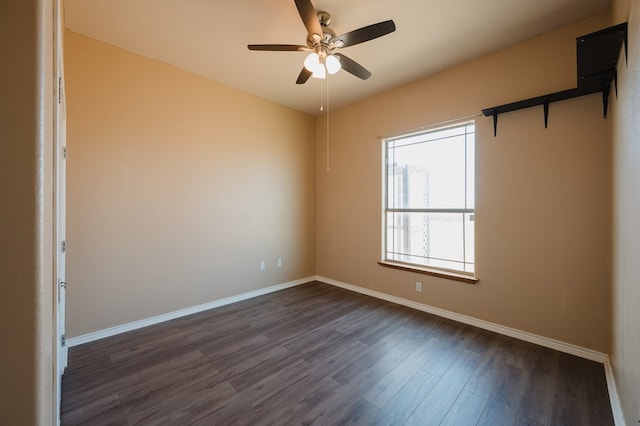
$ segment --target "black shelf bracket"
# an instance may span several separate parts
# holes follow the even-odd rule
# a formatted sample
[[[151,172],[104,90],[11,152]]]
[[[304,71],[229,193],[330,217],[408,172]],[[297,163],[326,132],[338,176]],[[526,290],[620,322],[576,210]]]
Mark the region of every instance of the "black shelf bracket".
[[[609,93],[613,82],[617,97],[617,65],[620,49],[624,46],[625,60],[628,64],[628,46],[627,23],[625,22],[605,29],[576,38],[577,64],[577,81],[578,87],[503,105],[482,109],[484,116],[493,116],[494,136],[497,136],[497,129],[498,115],[504,113],[540,105],[543,106],[545,128],[548,127],[549,104],[555,102],[601,92],[602,96],[604,119],[608,114]]]

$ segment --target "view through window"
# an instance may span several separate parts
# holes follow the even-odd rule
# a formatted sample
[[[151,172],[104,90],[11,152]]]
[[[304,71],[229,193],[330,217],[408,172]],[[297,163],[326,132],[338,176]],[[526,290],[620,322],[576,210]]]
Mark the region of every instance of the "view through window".
[[[475,126],[472,121],[456,125],[384,140],[385,156],[385,182],[384,243],[385,261],[472,274],[474,269],[475,143]]]

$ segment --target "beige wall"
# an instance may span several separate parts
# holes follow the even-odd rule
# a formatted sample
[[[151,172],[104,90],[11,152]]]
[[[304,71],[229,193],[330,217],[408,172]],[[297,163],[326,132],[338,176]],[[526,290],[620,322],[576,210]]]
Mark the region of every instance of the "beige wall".
[[[616,9],[615,22],[629,21],[629,49],[628,66],[619,66],[619,96],[612,103],[613,191],[613,330],[612,364],[617,382],[618,390],[627,424],[636,424],[640,419],[640,234],[640,227],[638,223],[640,216],[640,17],[640,4],[632,0],[615,2]]]
[[[313,117],[234,90],[166,65],[69,32],[65,36],[68,124],[68,219],[67,223],[68,337],[73,337],[289,281],[314,274],[314,194],[315,178]],[[267,270],[259,272],[259,261],[267,261]],[[282,258],[283,268],[276,268],[276,258]]]
[[[0,69],[0,194],[2,201],[0,212],[0,269],[3,283],[0,306],[0,425],[50,425],[52,417],[53,338],[52,333],[53,304],[52,241],[52,111],[53,87],[51,78],[53,70],[52,45],[52,9],[50,1],[34,0],[18,2],[1,2],[0,7],[0,49],[3,59]]]
[[[317,271],[319,275],[607,353],[610,347],[611,307],[610,274],[610,148],[607,122],[603,117],[600,95],[593,95],[550,105],[549,129],[544,129],[542,107],[502,115],[499,119],[498,136],[494,139],[491,118],[477,117],[477,168],[476,267],[480,283],[472,285],[377,266],[381,254],[381,136],[475,114],[485,108],[576,86],[575,37],[608,26],[608,16],[603,14],[447,71],[330,113],[330,172],[325,172],[325,119],[317,121]],[[414,292],[416,280],[423,283],[422,293]]]

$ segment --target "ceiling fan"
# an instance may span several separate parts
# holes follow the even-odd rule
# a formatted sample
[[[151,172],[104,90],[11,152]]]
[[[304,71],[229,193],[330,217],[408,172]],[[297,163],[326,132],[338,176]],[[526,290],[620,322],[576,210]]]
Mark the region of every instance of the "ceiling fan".
[[[365,81],[371,76],[370,72],[357,62],[340,53],[333,53],[337,49],[353,46],[388,34],[396,30],[394,22],[389,20],[363,27],[338,36],[329,26],[331,15],[324,11],[316,11],[310,0],[294,0],[299,13],[308,33],[306,45],[278,44],[251,44],[247,46],[249,50],[268,51],[306,51],[311,52],[304,61],[304,65],[295,83],[304,84],[311,76],[322,79],[326,78],[326,73],[333,74],[342,69]]]

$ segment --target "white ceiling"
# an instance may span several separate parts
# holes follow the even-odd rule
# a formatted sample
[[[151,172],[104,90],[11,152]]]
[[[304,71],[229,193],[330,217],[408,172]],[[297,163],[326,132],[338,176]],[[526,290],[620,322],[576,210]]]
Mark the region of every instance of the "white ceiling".
[[[159,60],[237,89],[314,115],[319,113],[320,95],[320,81],[312,78],[304,85],[294,84],[307,53],[249,51],[246,44],[305,44],[306,32],[293,0],[65,0],[66,26],[73,31],[147,57]],[[397,26],[395,33],[358,45],[345,48],[340,51],[360,63],[374,75],[365,82],[342,70],[330,78],[330,107],[336,108],[467,61],[592,15],[606,8],[609,0],[312,0],[317,10],[326,10],[332,14],[331,27],[339,34],[392,18]]]

